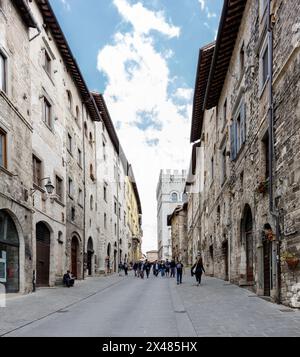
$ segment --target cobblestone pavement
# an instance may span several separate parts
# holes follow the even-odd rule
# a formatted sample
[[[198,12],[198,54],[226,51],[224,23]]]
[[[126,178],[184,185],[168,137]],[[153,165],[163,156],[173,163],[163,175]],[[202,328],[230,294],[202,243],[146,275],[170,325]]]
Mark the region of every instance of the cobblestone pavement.
[[[137,279],[132,276],[126,277],[117,276],[93,278],[78,282],[74,288],[68,288],[40,289],[34,294],[9,299],[6,308],[1,308],[0,315],[0,335],[11,336],[137,336],[145,337],[210,336],[300,336],[300,312],[281,305],[276,305],[261,299],[247,290],[217,279],[204,277],[202,286],[197,287],[193,278],[185,276],[182,285],[177,286],[174,279],[152,277],[148,280]]]

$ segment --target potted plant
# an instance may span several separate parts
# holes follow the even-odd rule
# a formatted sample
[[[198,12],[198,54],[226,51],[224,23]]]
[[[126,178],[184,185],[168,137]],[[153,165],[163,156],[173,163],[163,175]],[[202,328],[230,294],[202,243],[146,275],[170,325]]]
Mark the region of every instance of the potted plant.
[[[285,251],[281,256],[281,260],[282,262],[286,262],[289,268],[289,269],[294,270],[296,269],[298,265],[300,260],[295,253],[290,253],[292,252]]]
[[[259,183],[259,184],[257,188],[257,192],[263,194],[265,194],[268,190],[269,186],[269,182],[268,180],[264,180],[260,182]]]

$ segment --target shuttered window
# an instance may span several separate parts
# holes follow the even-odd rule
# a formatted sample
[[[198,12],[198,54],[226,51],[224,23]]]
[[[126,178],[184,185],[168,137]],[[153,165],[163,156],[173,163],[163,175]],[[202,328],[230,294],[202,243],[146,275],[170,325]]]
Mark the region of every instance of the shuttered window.
[[[246,131],[247,127],[246,120],[246,107],[244,101],[242,101],[241,105],[240,105],[238,113],[230,128],[231,153],[231,160],[235,160],[236,159],[246,140]]]
[[[0,90],[6,92],[6,59],[2,53],[0,51]]]
[[[42,162],[37,157],[33,155],[33,180],[34,184],[35,184],[40,187],[41,185],[42,174],[41,172],[42,166]]]
[[[7,138],[6,133],[2,130],[0,128],[0,166],[7,168]]]

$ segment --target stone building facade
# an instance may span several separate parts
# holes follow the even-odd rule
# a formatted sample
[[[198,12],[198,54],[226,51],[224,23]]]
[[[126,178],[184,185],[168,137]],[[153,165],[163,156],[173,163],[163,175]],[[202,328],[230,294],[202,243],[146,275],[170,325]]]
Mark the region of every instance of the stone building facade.
[[[188,255],[187,251],[188,247],[187,236],[187,203],[184,204],[177,207],[172,214],[168,216],[167,221],[168,219],[168,227],[171,227],[171,236],[172,254],[171,258],[176,261],[181,261],[185,267],[188,263],[187,259]]]
[[[201,49],[196,83],[191,140],[198,143],[204,152],[203,165],[204,188],[200,198],[201,250],[208,273],[253,290],[258,294],[294,307],[299,307],[299,267],[292,270],[282,258],[288,253],[299,258],[300,248],[299,223],[296,217],[300,208],[299,185],[299,112],[299,99],[300,53],[299,24],[300,4],[296,1],[225,1],[216,43]]]
[[[99,95],[90,92],[48,1],[3,0],[0,4],[0,68],[1,78],[0,101],[0,281],[8,292],[30,292],[40,286],[52,286],[62,282],[62,277],[68,268],[79,279],[100,274],[105,270],[105,259],[109,245],[113,254],[118,250],[113,263],[115,272],[119,261],[128,257],[127,224],[120,224],[126,210],[125,183],[129,165],[120,146],[111,120],[107,121],[107,114],[97,100]],[[105,204],[103,200],[103,181],[104,175],[109,186]],[[109,154],[106,165],[102,165],[105,149]],[[105,223],[103,217],[106,210],[110,212]],[[107,139],[107,149],[103,146]]]
[[[158,248],[158,252],[159,260],[171,259],[172,255],[171,248],[171,231],[167,224],[167,219],[168,215],[172,214],[174,210],[179,204],[183,202],[183,196],[184,188],[186,177],[186,171],[182,169],[182,173],[177,170],[171,171],[173,170],[161,170],[159,181],[157,187],[157,191],[156,195],[157,199],[157,230]]]

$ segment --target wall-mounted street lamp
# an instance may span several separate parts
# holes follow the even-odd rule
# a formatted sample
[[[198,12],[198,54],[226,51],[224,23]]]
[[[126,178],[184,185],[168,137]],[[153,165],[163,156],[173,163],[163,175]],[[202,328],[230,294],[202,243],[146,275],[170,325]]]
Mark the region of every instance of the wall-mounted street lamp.
[[[53,185],[51,181],[50,177],[45,177],[47,178],[44,178],[40,180],[41,182],[45,180],[49,180],[48,181],[45,185],[45,188],[48,194],[51,195],[53,192],[55,187]],[[31,189],[31,191],[30,195],[33,196],[33,195],[36,191],[36,189]]]

